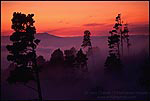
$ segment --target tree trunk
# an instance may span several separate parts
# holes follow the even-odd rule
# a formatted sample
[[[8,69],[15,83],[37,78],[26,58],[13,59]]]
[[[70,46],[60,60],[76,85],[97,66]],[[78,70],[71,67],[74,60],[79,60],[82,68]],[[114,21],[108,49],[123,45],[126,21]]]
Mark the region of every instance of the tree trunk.
[[[39,101],[42,101],[42,95],[41,91],[40,82],[38,70],[36,70],[37,85],[38,91]]]
[[[122,33],[121,35],[121,51],[123,57],[123,44]]]
[[[39,101],[42,101],[42,96],[40,83],[39,74],[39,70],[37,66],[37,63],[36,58],[35,56],[34,62],[35,66],[35,70],[36,80],[38,92]],[[35,55],[36,53],[34,49]]]

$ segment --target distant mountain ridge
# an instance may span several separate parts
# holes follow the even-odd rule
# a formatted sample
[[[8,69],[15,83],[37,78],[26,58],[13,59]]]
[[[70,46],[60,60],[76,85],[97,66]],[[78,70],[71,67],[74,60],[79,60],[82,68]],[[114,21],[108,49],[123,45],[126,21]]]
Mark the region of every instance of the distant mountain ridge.
[[[38,37],[38,36],[51,37],[49,36],[53,37],[62,38],[59,36],[55,36],[57,35],[50,34],[46,32],[40,32],[42,33],[37,33],[34,35]],[[5,36],[1,34],[1,37],[4,37],[2,38],[6,37],[10,37],[10,35],[7,35]]]
[[[62,38],[62,37],[50,34],[46,32],[42,33],[37,33],[36,32],[35,37],[48,37],[46,38],[51,37],[58,38]]]
[[[41,33],[36,33],[35,36],[36,37],[38,38],[39,37],[43,38],[41,37],[45,38],[43,37],[51,38],[49,37],[54,38],[68,38],[79,37],[83,37],[83,35],[79,36],[67,36],[63,37],[51,34],[50,34],[46,32],[39,32]],[[108,37],[110,35],[108,34],[105,36],[92,36],[91,34],[91,37]],[[142,35],[132,35],[128,34],[131,36],[147,36],[149,35],[144,35],[146,34]],[[4,37],[1,33],[1,37],[5,38],[10,37],[9,35],[5,36]]]

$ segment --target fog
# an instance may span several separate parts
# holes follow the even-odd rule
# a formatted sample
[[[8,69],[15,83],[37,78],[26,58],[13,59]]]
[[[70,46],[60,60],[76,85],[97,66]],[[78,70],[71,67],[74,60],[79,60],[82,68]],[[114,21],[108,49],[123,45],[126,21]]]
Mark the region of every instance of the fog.
[[[107,36],[95,36],[91,37],[92,47],[93,45],[93,51],[91,55],[88,55],[88,72],[83,72],[83,73],[78,70],[75,70],[76,73],[74,74],[69,70],[65,70],[61,68],[48,67],[43,70],[40,75],[41,79],[41,85],[43,97],[45,99],[51,99],[49,100],[58,99],[56,100],[63,99],[63,100],[70,99],[99,99],[98,97],[94,95],[90,95],[89,92],[90,91],[97,88],[101,90],[102,91],[109,91],[120,90],[131,91],[142,90],[144,89],[140,88],[138,83],[137,82],[141,74],[141,69],[140,69],[145,60],[149,54],[149,36],[140,35],[138,36],[130,36],[130,40],[131,45],[128,52],[128,50],[125,43],[124,46],[124,51],[122,55],[121,56],[121,61],[123,65],[123,69],[121,72],[113,73],[109,73],[105,72],[104,67],[105,69],[104,64],[109,53],[108,52],[109,50],[107,40]],[[22,85],[9,85],[6,81],[9,71],[8,67],[10,63],[7,60],[8,51],[5,48],[7,44],[10,44],[9,37],[1,37],[1,59],[2,79],[2,98],[7,100],[8,99],[36,99],[37,97],[37,93],[32,90],[27,88]],[[81,37],[66,37],[62,38],[62,37],[53,36],[46,34],[42,34],[44,35],[37,35],[36,37],[41,40],[41,41],[36,50],[37,50],[37,55],[43,55],[46,60],[50,60],[51,54],[54,50],[59,48],[63,51],[70,48],[75,47],[78,51],[81,47],[81,46],[83,38]],[[29,85],[35,86],[34,82],[30,82]],[[142,99],[143,95],[136,98],[134,99]]]

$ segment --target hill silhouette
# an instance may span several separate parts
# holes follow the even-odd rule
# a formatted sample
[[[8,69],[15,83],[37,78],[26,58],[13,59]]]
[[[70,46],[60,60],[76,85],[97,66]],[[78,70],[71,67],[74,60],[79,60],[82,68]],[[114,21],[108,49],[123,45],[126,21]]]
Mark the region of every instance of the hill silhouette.
[[[62,38],[62,37],[51,34],[47,33],[48,32],[44,32],[42,33],[38,33],[34,36],[38,38],[38,37],[42,38],[46,38],[44,37],[49,38]]]

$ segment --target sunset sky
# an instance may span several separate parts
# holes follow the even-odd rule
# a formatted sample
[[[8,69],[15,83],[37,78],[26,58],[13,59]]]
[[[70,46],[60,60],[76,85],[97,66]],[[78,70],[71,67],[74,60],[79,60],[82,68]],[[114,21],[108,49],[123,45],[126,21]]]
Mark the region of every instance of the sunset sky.
[[[148,34],[149,20],[149,6],[148,1],[123,1],[125,2],[119,1],[67,1],[2,1],[1,4],[1,29],[2,35],[8,35],[12,34],[13,30],[11,28],[11,21],[13,13],[14,12],[21,12],[27,14],[34,13],[35,26],[37,31],[37,33],[47,32],[54,35],[61,36],[82,36],[84,31],[86,29],[90,30],[93,36],[105,36],[109,34],[108,32],[112,29],[113,25],[115,22],[115,18],[119,12],[120,13],[125,24],[126,22],[129,24],[129,28],[130,34]]]

